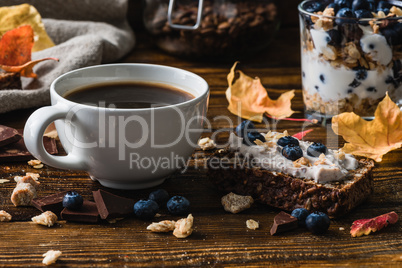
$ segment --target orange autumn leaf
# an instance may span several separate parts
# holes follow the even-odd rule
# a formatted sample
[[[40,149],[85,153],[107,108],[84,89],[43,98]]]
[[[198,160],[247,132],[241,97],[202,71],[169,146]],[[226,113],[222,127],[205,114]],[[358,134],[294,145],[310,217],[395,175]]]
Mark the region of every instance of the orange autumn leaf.
[[[261,122],[263,118],[264,113],[267,113],[273,117],[279,119],[289,117],[295,112],[291,108],[291,100],[294,96],[294,90],[283,93],[276,101],[269,98],[267,91],[263,86],[259,78],[254,79],[246,75],[242,71],[237,71],[240,76],[234,83],[235,77],[235,70],[237,63],[236,61],[227,77],[229,87],[226,92],[226,96],[229,103],[228,109],[232,113],[246,119]]]
[[[347,142],[343,148],[344,152],[373,159],[378,162],[381,162],[383,156],[390,151],[402,147],[402,113],[398,107],[389,97],[387,93],[384,99],[379,103],[375,113],[375,118],[371,121],[366,121],[354,113],[343,113],[332,118],[332,128],[336,134],[341,135]]]
[[[31,60],[31,52],[34,42],[34,33],[32,27],[29,25],[25,25],[6,32],[0,40],[0,65],[15,66],[22,65]]]
[[[31,61],[31,52],[34,42],[34,35],[32,27],[29,25],[24,25],[9,31],[4,34],[0,40],[0,68],[7,72],[19,73],[23,76],[27,77],[36,78],[37,76],[33,71],[33,67],[38,63],[47,60],[54,60],[59,61],[55,58],[47,58]]]
[[[38,63],[47,60],[51,60],[60,61],[56,58],[44,58],[38,60],[30,61],[22,65],[18,66],[14,66],[0,65],[0,68],[7,72],[20,73],[22,77],[23,76],[27,77],[36,78],[37,76],[33,71],[33,67]]]

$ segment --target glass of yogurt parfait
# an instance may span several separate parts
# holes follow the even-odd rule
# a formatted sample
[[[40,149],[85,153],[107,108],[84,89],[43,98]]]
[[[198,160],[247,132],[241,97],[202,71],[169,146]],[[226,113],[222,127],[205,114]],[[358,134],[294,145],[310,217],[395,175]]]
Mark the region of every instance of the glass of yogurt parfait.
[[[323,118],[329,118],[343,112],[353,112],[365,118],[372,118],[377,105],[383,98],[387,91],[392,100],[399,104],[402,94],[402,1],[348,0],[305,0],[299,6],[301,45],[302,81],[303,96],[307,114]]]

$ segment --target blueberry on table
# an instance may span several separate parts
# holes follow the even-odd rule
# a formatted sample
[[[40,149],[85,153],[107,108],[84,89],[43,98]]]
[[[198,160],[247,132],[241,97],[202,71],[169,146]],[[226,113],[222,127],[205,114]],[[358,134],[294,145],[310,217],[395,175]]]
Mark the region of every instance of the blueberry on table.
[[[255,131],[255,127],[253,123],[251,121],[247,120],[246,120],[242,122],[237,126],[235,131],[236,131],[237,136],[244,138],[247,134],[249,132]]]
[[[286,136],[279,138],[277,142],[278,145],[283,147],[287,145],[292,144],[299,146],[299,140],[291,136]]]
[[[330,225],[330,220],[328,216],[328,215],[322,212],[313,212],[307,216],[305,223],[308,230],[314,234],[321,234],[325,233],[328,229]]]
[[[82,207],[83,203],[83,198],[80,194],[75,191],[68,191],[63,198],[62,203],[63,207],[72,210],[78,210]]]
[[[244,137],[243,142],[244,144],[249,146],[254,145],[256,145],[255,141],[258,139],[259,140],[262,142],[264,142],[266,141],[263,135],[260,133],[256,131],[252,132],[248,132],[246,136]]]
[[[140,200],[134,204],[134,214],[139,218],[144,220],[148,220],[153,218],[156,214],[158,212],[159,208],[158,204],[155,201],[151,200]]]
[[[159,189],[150,193],[148,199],[157,202],[159,206],[166,204],[166,203],[169,199],[169,195],[167,191],[163,189]]]
[[[167,208],[170,213],[174,215],[183,215],[188,213],[189,212],[190,204],[189,200],[186,198],[182,196],[173,196],[167,203]]]
[[[307,148],[307,153],[309,156],[318,157],[322,154],[327,154],[328,151],[326,146],[321,143],[317,142],[316,142],[312,144]]]
[[[298,222],[298,224],[300,227],[304,227],[305,225],[305,221],[307,217],[310,213],[307,209],[303,208],[297,208],[292,211],[291,216],[297,218]]]
[[[293,144],[289,144],[285,146],[284,146],[282,150],[282,155],[286,158],[292,161],[294,161],[302,157],[303,156],[303,152],[301,148],[297,145]]]

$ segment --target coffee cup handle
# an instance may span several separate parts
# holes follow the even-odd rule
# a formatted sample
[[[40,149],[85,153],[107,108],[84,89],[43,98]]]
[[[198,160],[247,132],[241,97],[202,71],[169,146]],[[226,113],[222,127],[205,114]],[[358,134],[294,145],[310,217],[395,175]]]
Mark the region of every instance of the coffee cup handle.
[[[28,119],[24,128],[24,133],[23,135],[25,144],[29,152],[35,157],[44,163],[57,168],[79,170],[86,170],[86,162],[78,155],[71,152],[66,156],[54,156],[49,154],[46,150],[43,143],[43,136],[46,129],[49,124],[58,119],[65,119],[69,111],[68,107],[61,104],[56,105],[43,107],[35,111]]]

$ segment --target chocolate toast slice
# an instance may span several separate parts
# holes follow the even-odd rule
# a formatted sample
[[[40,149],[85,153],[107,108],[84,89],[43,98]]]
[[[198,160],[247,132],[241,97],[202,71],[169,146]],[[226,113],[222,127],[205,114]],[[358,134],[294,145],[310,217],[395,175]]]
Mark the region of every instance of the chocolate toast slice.
[[[278,208],[288,211],[298,208],[305,208],[311,211],[321,211],[333,218],[339,217],[347,213],[365,200],[373,191],[372,169],[374,165],[373,161],[363,159],[358,161],[358,165],[356,169],[350,170],[343,180],[323,183],[318,183],[314,180],[305,178],[300,178],[279,172],[272,171],[253,165],[253,157],[245,157],[241,153],[228,149],[217,150],[207,161],[209,179],[217,186],[217,188],[226,192],[232,192],[243,195],[250,195],[257,201]]]

